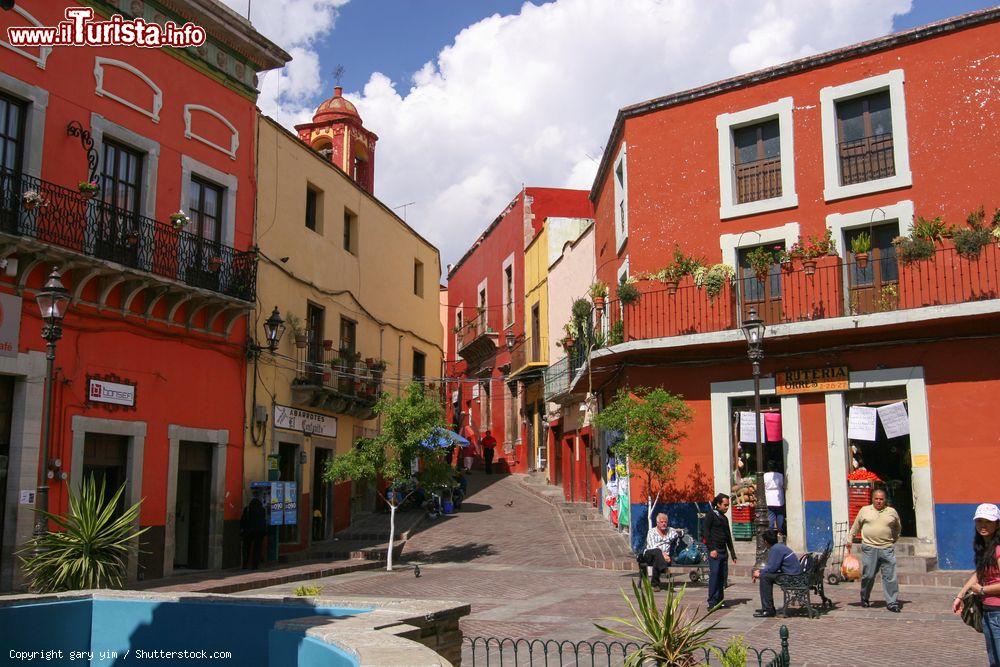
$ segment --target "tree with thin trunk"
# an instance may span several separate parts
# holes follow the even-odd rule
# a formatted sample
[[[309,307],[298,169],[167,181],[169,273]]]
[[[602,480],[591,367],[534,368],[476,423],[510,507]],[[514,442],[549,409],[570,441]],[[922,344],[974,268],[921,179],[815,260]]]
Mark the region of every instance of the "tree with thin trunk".
[[[595,416],[594,423],[601,428],[616,431],[622,434],[623,439],[611,448],[617,457],[628,460],[631,475],[637,475],[644,481],[647,495],[647,527],[652,528],[652,512],[664,490],[674,479],[680,455],[676,445],[685,435],[680,426],[692,420],[692,412],[680,396],[672,394],[661,388],[640,388],[620,389],[611,403]]]
[[[328,461],[323,477],[328,482],[360,481],[381,479],[389,483],[389,492],[381,499],[388,504],[390,513],[390,527],[387,554],[387,572],[392,570],[396,512],[415,490],[418,483],[426,490],[445,487],[451,480],[451,468],[444,459],[451,446],[441,447],[445,421],[442,407],[432,393],[426,393],[422,385],[412,382],[401,397],[392,397],[384,392],[374,410],[381,418],[382,426],[378,435],[372,438],[360,439],[350,451],[336,455]],[[410,472],[413,461],[420,461],[420,471],[415,475]]]

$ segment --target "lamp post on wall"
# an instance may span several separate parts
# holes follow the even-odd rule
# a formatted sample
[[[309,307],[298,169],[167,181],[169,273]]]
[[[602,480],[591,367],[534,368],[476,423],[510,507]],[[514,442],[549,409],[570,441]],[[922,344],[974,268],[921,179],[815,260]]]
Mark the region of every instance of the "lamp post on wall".
[[[756,500],[755,513],[756,535],[756,555],[755,568],[758,569],[764,565],[767,548],[763,541],[762,533],[769,525],[765,500],[764,479],[763,445],[761,431],[760,364],[763,358],[763,339],[766,326],[759,317],[755,308],[751,307],[749,315],[744,321],[742,327],[748,346],[748,357],[752,364],[754,385],[754,415],[756,448],[755,452],[756,464]]]
[[[69,294],[61,282],[58,270],[54,267],[42,289],[35,295],[43,323],[41,335],[47,344],[46,361],[46,372],[44,380],[44,408],[41,433],[41,453],[35,502],[36,516],[33,533],[36,538],[45,534],[47,527],[47,520],[43,514],[48,511],[48,500],[49,456],[51,433],[50,427],[52,407],[53,366],[57,342],[62,336],[62,323],[69,300]]]
[[[270,353],[274,353],[285,331],[285,324],[276,305],[271,314],[263,324],[267,343],[266,347]]]

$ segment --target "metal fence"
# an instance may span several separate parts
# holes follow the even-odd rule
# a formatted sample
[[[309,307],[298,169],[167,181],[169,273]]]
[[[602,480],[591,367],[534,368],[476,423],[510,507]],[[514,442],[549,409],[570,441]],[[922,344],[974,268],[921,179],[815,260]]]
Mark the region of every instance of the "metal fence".
[[[467,636],[463,638],[463,665],[494,667],[592,667],[622,665],[628,655],[640,649],[640,644],[633,642],[609,641],[580,641],[499,637]],[[788,643],[789,634],[786,626],[781,626],[779,633],[780,643],[779,648],[748,649],[747,664],[759,667],[787,667],[791,664]],[[703,649],[699,656],[705,665],[721,665],[718,655],[711,649]],[[713,647],[720,652],[724,647]]]

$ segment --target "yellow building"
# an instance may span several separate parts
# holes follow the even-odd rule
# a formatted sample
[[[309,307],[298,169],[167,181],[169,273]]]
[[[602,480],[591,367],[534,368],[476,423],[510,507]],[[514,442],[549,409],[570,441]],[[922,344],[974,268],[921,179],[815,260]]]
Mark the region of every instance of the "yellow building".
[[[372,195],[374,139],[365,148],[365,167],[348,176],[333,160],[339,157],[322,147],[311,147],[269,117],[259,116],[256,242],[260,250],[256,308],[251,315],[251,360],[247,388],[247,430],[244,474],[246,503],[253,480],[280,480],[297,482],[298,524],[280,529],[282,551],[301,549],[347,526],[353,510],[370,509],[346,483],[332,488],[320,479],[326,462],[333,454],[348,450],[359,437],[373,434],[379,426],[372,409],[381,390],[397,395],[411,380],[439,376],[442,358],[438,284],[440,252]],[[309,132],[346,122],[354,130],[362,124],[356,110],[338,94],[322,104]],[[264,324],[276,308],[287,330],[273,352],[268,347]]]

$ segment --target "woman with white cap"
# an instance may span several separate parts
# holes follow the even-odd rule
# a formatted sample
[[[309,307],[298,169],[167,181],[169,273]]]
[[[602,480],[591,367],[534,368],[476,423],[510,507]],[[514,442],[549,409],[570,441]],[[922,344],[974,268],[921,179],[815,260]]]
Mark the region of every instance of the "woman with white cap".
[[[956,597],[953,603],[953,611],[957,614],[961,613],[963,596],[968,590],[981,597],[983,610],[982,627],[986,642],[990,667],[1000,667],[1000,509],[994,504],[985,503],[978,506],[974,516],[975,528],[974,549],[975,571]]]

